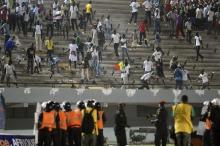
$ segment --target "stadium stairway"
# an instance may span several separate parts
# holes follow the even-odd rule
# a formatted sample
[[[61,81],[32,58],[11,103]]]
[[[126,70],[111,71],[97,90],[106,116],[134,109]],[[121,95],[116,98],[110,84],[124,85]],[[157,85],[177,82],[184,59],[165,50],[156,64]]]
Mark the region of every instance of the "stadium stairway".
[[[179,63],[183,63],[187,60],[185,67],[190,73],[192,79],[192,83],[195,89],[199,88],[197,79],[200,72],[203,68],[209,73],[214,72],[214,76],[209,85],[214,85],[210,88],[216,88],[220,87],[220,78],[218,77],[220,74],[220,38],[214,39],[213,37],[207,36],[205,32],[200,32],[204,41],[204,47],[201,51],[201,54],[204,55],[204,60],[196,62],[195,59],[196,52],[193,45],[188,43],[184,40],[170,39],[167,32],[168,28],[163,22],[162,24],[161,43],[161,47],[165,53],[163,58],[164,64],[165,81],[166,85],[163,85],[161,81],[153,80],[151,87],[158,88],[173,88],[175,85],[175,81],[173,80],[173,76],[169,69],[169,62],[173,55],[178,56]],[[73,87],[78,87],[71,84],[80,82],[81,71],[80,70],[81,66],[79,61],[77,69],[69,70],[68,65],[68,53],[63,52],[68,48],[68,45],[71,41],[71,39],[67,40],[62,37],[59,32],[55,31],[55,34],[53,38],[55,45],[55,54],[60,57],[61,60],[59,65],[60,73],[56,73],[50,80],[50,67],[44,60],[42,65],[43,71],[38,74],[31,75],[26,73],[27,62],[25,58],[25,51],[30,44],[35,41],[30,32],[29,32],[27,37],[24,37],[23,34],[16,34],[18,37],[22,45],[13,51],[13,56],[18,77],[18,83],[23,83],[21,86],[46,86]],[[117,28],[118,33],[125,33],[131,43],[131,35],[134,29],[137,29],[137,26],[133,24],[127,25],[130,18],[130,13],[129,0],[93,0],[93,8],[96,12],[95,15],[95,19],[111,15],[111,19],[113,23],[113,28]],[[141,46],[136,48],[129,47],[129,55],[135,63],[131,63],[131,75],[129,80],[130,88],[136,88],[140,86],[140,78],[143,73],[142,64],[145,59],[153,54],[153,43],[154,37],[153,32],[153,28],[150,28],[148,39],[151,44],[149,48]],[[114,55],[113,46],[110,44],[103,52],[103,60],[101,64],[103,70],[103,74],[100,77],[96,78],[92,74],[91,76],[90,86],[100,86],[104,84],[114,84],[113,87],[119,87],[122,85],[116,85],[122,83],[119,73],[113,73],[115,63],[119,61]],[[47,10],[52,5],[53,1],[44,1],[44,6]],[[139,12],[138,20],[143,19],[144,12],[142,7]],[[80,0],[80,12],[88,1]],[[46,56],[46,50],[37,53],[45,60]],[[85,34],[81,34],[82,38],[86,41],[86,35],[89,35],[89,31]],[[73,36],[74,32],[72,30],[69,32],[70,38]],[[62,84],[56,85],[51,83],[71,83],[69,84]],[[1,37],[1,47],[3,44],[3,37]],[[105,44],[109,44],[109,39]],[[121,54],[121,50],[119,47],[119,51]],[[21,62],[17,63],[19,59]],[[97,84],[91,85],[96,82]],[[93,20],[94,23],[97,20]],[[3,83],[1,86],[5,86]]]

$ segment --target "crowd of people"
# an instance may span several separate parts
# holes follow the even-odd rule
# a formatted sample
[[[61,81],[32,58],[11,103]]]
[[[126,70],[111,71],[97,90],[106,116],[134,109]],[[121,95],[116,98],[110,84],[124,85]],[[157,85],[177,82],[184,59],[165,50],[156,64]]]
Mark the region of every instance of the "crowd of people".
[[[56,52],[59,50],[55,45],[54,38],[61,34],[65,40],[71,40],[67,51],[63,48],[64,52],[70,52],[66,60],[69,60],[69,68],[72,72],[76,68],[80,68],[81,82],[89,81],[93,78],[97,78],[101,75],[105,73],[102,66],[102,52],[113,42],[114,53],[116,57],[114,60],[124,62],[120,70],[123,86],[129,83],[129,78],[132,72],[130,69],[135,60],[129,50],[140,46],[147,47],[153,46],[153,52],[151,56],[147,57],[143,64],[144,72],[140,79],[143,83],[140,89],[145,87],[149,89],[150,79],[161,80],[164,85],[166,84],[165,79],[163,58],[165,54],[161,42],[161,33],[163,29],[168,30],[170,39],[186,40],[190,45],[195,39],[195,50],[196,54],[195,61],[203,60],[204,56],[199,52],[203,48],[203,43],[202,38],[198,31],[203,30],[207,30],[207,34],[216,37],[219,33],[220,23],[220,10],[218,1],[177,1],[173,0],[169,1],[146,0],[141,2],[132,0],[129,6],[131,7],[131,17],[128,26],[133,20],[136,28],[132,32],[132,36],[126,34],[128,30],[123,34],[120,30],[120,24],[115,29],[111,20],[111,15],[103,16],[94,20],[96,12],[93,8],[93,4],[91,0],[81,8],[79,2],[75,1],[66,1],[62,2],[55,0],[48,10],[44,6],[43,1],[38,1],[38,5],[26,1],[21,3],[8,1],[2,1],[0,9],[0,27],[4,35],[4,44],[3,48],[8,59],[1,61],[4,76],[6,67],[3,67],[10,61],[12,65],[16,60],[14,56],[18,54],[13,54],[13,50],[20,44],[13,34],[19,34],[23,32],[24,37],[28,37],[27,33],[31,33],[36,42],[30,45],[24,58],[27,58],[27,74],[40,73],[42,70],[41,65],[45,62],[51,67],[51,79],[56,70],[60,74],[59,64],[62,60]],[[192,84],[188,82],[188,78],[189,72],[185,72],[184,68],[187,64],[187,61],[183,62],[178,62],[178,57],[174,56],[171,60],[170,68],[171,72],[176,82],[176,89],[182,89],[184,82],[186,88],[192,88]],[[198,78],[202,78],[202,89],[208,88],[208,81],[204,81],[205,76],[200,74]],[[153,34],[155,35],[153,43],[149,40],[149,28],[153,26]],[[146,17],[138,19],[140,9],[144,9]],[[46,60],[39,54],[46,51],[47,57]],[[9,81],[15,79],[12,75],[8,75],[12,77],[7,80],[7,85],[10,86]],[[74,35],[68,33],[74,30]],[[179,37],[179,32],[181,32],[182,38]],[[181,74],[178,68],[181,66]],[[161,22],[165,24],[162,28]],[[110,40],[109,44],[105,43]],[[195,33],[195,37],[191,36]],[[121,48],[119,52],[119,45]]]

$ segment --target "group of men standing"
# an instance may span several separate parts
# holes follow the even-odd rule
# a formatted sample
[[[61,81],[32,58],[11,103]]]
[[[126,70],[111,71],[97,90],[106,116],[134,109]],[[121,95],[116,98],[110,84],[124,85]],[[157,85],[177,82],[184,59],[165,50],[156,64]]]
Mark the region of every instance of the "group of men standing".
[[[70,103],[66,102],[61,105],[55,101],[55,103],[51,101],[43,104],[43,112],[39,114],[38,123],[38,146],[51,146],[52,144],[55,146],[103,146],[104,144],[103,128],[105,120],[105,115],[100,103],[93,100],[89,100],[86,104],[82,101],[77,102],[75,109],[72,109]]]

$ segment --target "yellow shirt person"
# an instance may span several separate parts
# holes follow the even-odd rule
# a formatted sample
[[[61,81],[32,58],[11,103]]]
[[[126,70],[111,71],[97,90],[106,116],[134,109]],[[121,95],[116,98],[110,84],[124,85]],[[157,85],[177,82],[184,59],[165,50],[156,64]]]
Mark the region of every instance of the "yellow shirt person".
[[[181,132],[185,133],[190,134],[193,132],[193,126],[191,118],[193,117],[193,107],[189,104],[187,102],[183,101],[182,103],[177,104],[172,107],[174,119],[175,124],[174,122],[175,133],[179,133]]]
[[[92,6],[90,1],[88,4],[86,4],[85,10],[86,8],[86,13],[87,13],[91,14],[92,12]]]
[[[47,50],[53,50],[54,48],[54,44],[52,39],[50,38],[45,41],[45,46]]]

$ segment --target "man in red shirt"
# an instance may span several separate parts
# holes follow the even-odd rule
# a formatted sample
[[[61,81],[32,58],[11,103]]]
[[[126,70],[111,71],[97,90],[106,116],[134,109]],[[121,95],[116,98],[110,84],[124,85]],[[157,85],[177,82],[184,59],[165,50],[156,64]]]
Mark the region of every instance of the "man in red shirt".
[[[140,39],[139,43],[141,46],[142,42],[142,39],[144,39],[145,43],[146,46],[147,44],[146,35],[146,31],[148,31],[148,27],[147,20],[142,20],[139,24]]]

